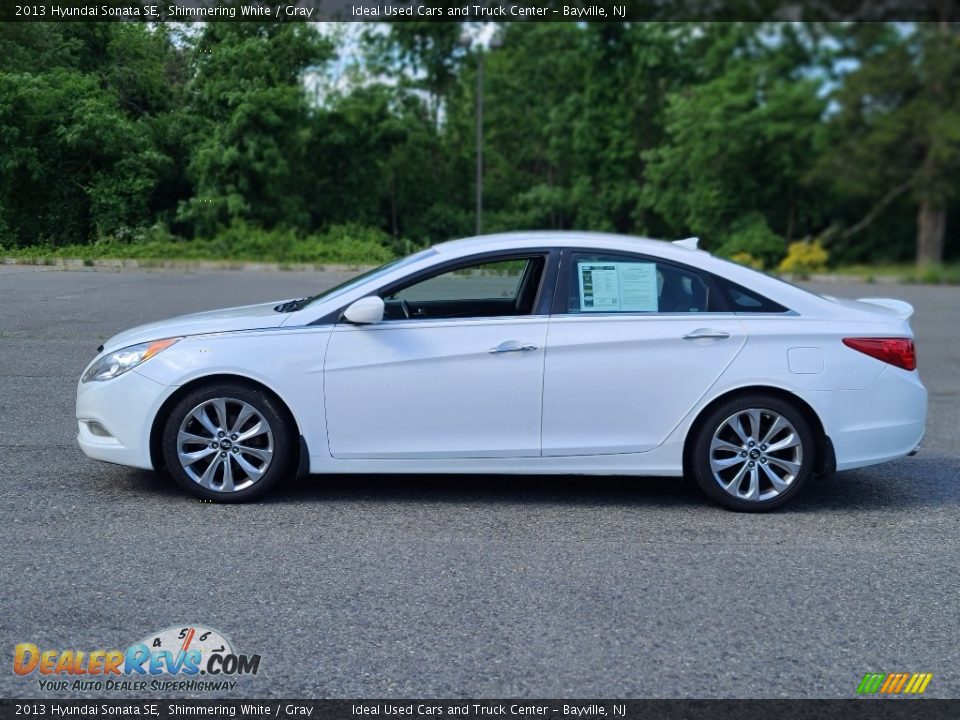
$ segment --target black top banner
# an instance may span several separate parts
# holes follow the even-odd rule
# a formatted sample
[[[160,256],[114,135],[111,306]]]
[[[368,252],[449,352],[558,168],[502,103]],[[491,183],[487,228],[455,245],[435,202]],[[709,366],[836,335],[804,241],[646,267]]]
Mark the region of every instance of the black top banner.
[[[626,0],[620,2],[604,0],[463,0],[298,0],[294,2],[242,0],[59,0],[0,0],[0,22],[65,22],[114,21],[137,22],[240,22],[327,21],[379,22],[423,21],[559,21],[582,22],[665,21],[895,21],[960,22],[960,2],[953,0]]]
[[[93,700],[0,700],[0,719],[19,718],[123,717],[156,718],[252,718],[328,720],[359,719],[433,720],[509,718],[524,720],[532,718],[552,718],[556,720],[944,720],[955,720],[960,714],[960,700],[532,700],[528,699],[480,700],[314,700],[269,698],[265,699],[100,701]]]

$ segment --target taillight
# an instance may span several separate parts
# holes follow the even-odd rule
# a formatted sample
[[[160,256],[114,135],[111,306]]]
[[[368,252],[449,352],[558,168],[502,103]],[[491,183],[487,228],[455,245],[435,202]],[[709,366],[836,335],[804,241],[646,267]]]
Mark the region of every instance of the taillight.
[[[917,366],[915,346],[911,338],[878,338],[870,337],[868,338],[844,338],[843,343],[849,347],[882,361],[909,371],[915,370]]]

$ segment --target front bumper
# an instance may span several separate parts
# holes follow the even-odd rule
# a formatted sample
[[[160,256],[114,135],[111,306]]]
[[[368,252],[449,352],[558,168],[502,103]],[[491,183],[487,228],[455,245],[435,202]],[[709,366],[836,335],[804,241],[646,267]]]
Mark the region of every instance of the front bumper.
[[[116,378],[102,382],[79,383],[77,391],[76,416],[78,423],[78,443],[82,451],[90,458],[118,464],[153,470],[150,454],[150,432],[156,412],[171,389],[141,375],[134,369]]]

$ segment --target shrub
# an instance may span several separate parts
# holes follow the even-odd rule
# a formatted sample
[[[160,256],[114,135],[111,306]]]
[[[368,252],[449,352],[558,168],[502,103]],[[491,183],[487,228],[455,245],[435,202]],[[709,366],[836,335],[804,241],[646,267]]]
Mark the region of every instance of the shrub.
[[[786,273],[805,274],[813,272],[821,272],[826,269],[829,258],[828,252],[816,241],[799,241],[790,243],[786,257],[782,261],[779,266],[779,270]]]
[[[352,264],[380,264],[393,258],[395,254],[390,248],[396,241],[382,230],[354,223],[331,225],[323,234],[303,238],[297,246],[292,259],[298,262],[322,262]]]
[[[770,228],[764,216],[756,211],[742,217],[733,224],[717,250],[718,254],[731,259],[736,255],[745,253],[761,263],[763,267],[773,267],[783,257],[785,246],[785,240]]]
[[[314,264],[323,263],[358,265],[376,265],[391,260],[396,255],[389,246],[396,241],[381,230],[357,224],[334,225],[321,234],[303,235],[292,229],[278,228],[267,230],[238,221],[225,228],[213,237],[188,240],[171,235],[165,227],[159,225],[143,230],[130,242],[105,237],[90,245],[70,245],[55,247],[40,245],[8,251],[13,257],[38,263],[55,258],[74,258],[84,260],[107,258],[133,259],[140,261],[188,260],[212,260],[224,262],[276,262],[289,266],[294,263]]]

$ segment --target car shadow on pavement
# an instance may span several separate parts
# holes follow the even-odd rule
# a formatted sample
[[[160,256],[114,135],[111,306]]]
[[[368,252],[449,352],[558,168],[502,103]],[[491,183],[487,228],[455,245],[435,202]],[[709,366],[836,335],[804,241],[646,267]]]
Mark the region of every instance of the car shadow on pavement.
[[[960,504],[960,459],[946,454],[929,452],[912,458],[907,458],[880,465],[842,472],[831,478],[820,480],[814,479],[797,501],[786,508],[786,512],[808,513],[837,511],[848,512],[894,512],[907,508],[930,507],[954,507]]]
[[[386,502],[428,504],[440,503],[459,504],[483,503],[578,505],[615,505],[678,506],[711,505],[692,482],[677,477],[657,477],[545,475],[362,474],[337,474],[333,475],[313,475],[282,483],[258,502],[266,504],[301,504],[331,502]],[[164,475],[148,471],[130,470],[125,473],[130,483],[130,492],[167,497],[189,497]]]
[[[496,503],[516,505],[629,506],[676,508],[717,507],[701,493],[694,481],[673,477],[593,476],[570,475],[337,474],[333,475],[312,475],[282,484],[259,502],[272,504],[308,504],[314,502],[448,504]],[[879,466],[843,472],[829,479],[812,479],[802,496],[778,512],[786,513],[895,511],[907,507],[960,505],[960,461],[948,455],[930,453],[922,457],[910,458]],[[130,492],[175,498],[187,496],[168,477],[148,471],[130,470],[126,474],[131,483]]]
[[[693,484],[680,478],[668,477],[585,476],[567,475],[401,475],[362,475],[310,476],[297,483],[289,484],[274,496],[275,501],[326,500],[366,502],[373,499],[406,503],[482,503],[576,505],[604,505],[687,506],[708,503]]]

